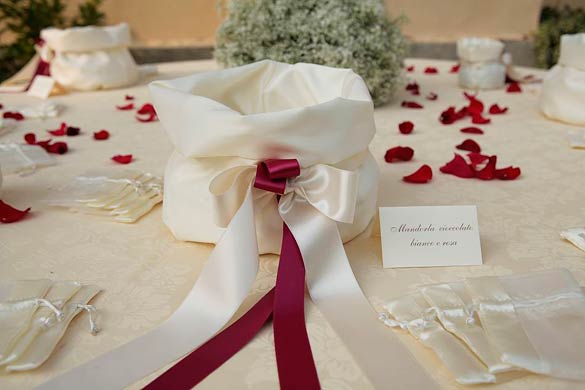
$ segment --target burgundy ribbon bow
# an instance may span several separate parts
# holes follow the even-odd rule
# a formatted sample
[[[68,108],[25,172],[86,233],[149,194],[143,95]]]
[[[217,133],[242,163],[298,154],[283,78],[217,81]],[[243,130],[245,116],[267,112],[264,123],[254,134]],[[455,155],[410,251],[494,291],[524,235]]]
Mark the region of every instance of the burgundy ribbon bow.
[[[29,83],[26,88],[27,92],[31,86],[34,80],[37,75],[47,76],[51,76],[50,69],[50,63],[46,61],[41,58],[40,57],[32,77]],[[41,48],[47,43],[41,38],[37,38],[35,41],[35,45]]]
[[[273,318],[275,349],[280,386],[283,389],[319,389],[320,385],[305,325],[304,302],[305,271],[301,253],[296,240],[287,225],[283,221],[283,233],[280,259],[275,286],[238,320],[191,353],[145,387],[146,390],[191,389],[233,356],[248,343],[269,319]],[[296,159],[270,159],[258,164],[254,183],[254,187],[281,195],[285,193],[287,180],[300,175],[300,165]]]

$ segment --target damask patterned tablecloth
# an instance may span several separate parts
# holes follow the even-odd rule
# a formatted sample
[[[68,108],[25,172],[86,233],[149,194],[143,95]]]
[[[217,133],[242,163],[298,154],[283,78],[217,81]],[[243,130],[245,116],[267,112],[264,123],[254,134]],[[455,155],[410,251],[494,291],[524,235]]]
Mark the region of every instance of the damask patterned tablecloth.
[[[466,180],[439,173],[439,168],[453,157],[454,146],[468,137],[458,131],[467,121],[445,126],[438,122],[439,113],[450,105],[461,106],[467,103],[456,83],[457,75],[449,73],[452,63],[428,60],[408,60],[406,65],[415,65],[415,71],[406,75],[420,84],[422,95],[415,97],[401,90],[392,104],[375,109],[377,132],[371,148],[381,167],[380,206],[443,205],[478,205],[484,265],[471,267],[382,269],[379,229],[375,220],[371,237],[361,236],[345,246],[360,285],[377,310],[386,301],[424,284],[451,281],[473,276],[500,275],[566,266],[581,284],[585,285],[585,254],[559,238],[560,229],[585,225],[585,150],[569,149],[565,131],[572,126],[546,120],[538,111],[537,102],[540,85],[524,85],[522,93],[510,94],[502,90],[479,93],[485,104],[496,103],[510,108],[507,114],[492,117],[492,124],[482,126],[487,133],[474,137],[488,154],[498,154],[499,166],[515,165],[522,168],[522,176],[516,181],[494,181]],[[142,85],[120,90],[69,94],[50,98],[66,107],[61,117],[45,120],[24,120],[12,131],[0,137],[0,142],[21,141],[27,131],[43,134],[46,129],[58,128],[61,120],[81,128],[82,136],[66,138],[71,151],[57,158],[59,163],[28,176],[5,176],[1,199],[19,208],[32,207],[31,215],[19,223],[0,226],[0,280],[46,278],[57,280],[77,280],[102,286],[105,291],[93,301],[100,311],[103,330],[97,337],[90,334],[84,313],[76,319],[49,361],[36,371],[0,376],[0,389],[27,389],[144,333],[163,322],[176,309],[194,283],[213,246],[176,241],[162,221],[160,206],[135,224],[128,225],[48,207],[41,202],[51,188],[66,184],[75,176],[95,168],[122,169],[109,159],[116,154],[133,154],[136,160],[129,167],[161,175],[172,148],[160,123],[137,123],[132,111],[116,111],[115,104],[123,104],[125,94],[135,95],[137,105],[150,101],[145,81]],[[372,387],[332,329],[307,297],[307,327],[321,382],[325,389],[368,389]],[[278,384],[271,327],[266,326],[251,343],[201,384],[200,389],[276,389]],[[387,329],[398,336],[444,389],[462,389],[434,354],[405,333]],[[503,379],[489,389],[575,389],[585,384],[534,375]],[[277,256],[263,256],[256,284],[239,315],[273,285],[278,261]],[[152,78],[171,78],[218,67],[211,61],[158,64],[159,74]],[[410,162],[388,165],[383,159],[386,149],[397,145],[412,146],[416,157]],[[425,163],[431,165],[435,174],[431,183],[422,185],[402,183],[401,178]],[[6,107],[40,102],[23,94],[2,94],[0,100]],[[407,119],[417,124],[414,133],[401,136],[396,126]],[[104,128],[112,133],[110,140],[96,143],[90,134]],[[425,106],[422,110],[401,108],[401,100],[417,100]],[[438,75],[424,75],[424,66],[437,66]],[[435,102],[423,98],[429,91],[439,94]],[[153,378],[155,374],[130,387],[135,390]]]

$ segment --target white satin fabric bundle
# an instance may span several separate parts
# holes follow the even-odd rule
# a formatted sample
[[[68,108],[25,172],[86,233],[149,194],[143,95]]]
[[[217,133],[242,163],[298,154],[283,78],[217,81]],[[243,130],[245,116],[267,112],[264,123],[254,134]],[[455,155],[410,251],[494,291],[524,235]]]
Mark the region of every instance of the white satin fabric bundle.
[[[457,40],[457,54],[461,65],[458,74],[459,85],[464,88],[477,89],[495,89],[503,87],[505,80],[505,74],[506,70],[501,58],[504,47],[504,44],[500,41],[487,38],[467,37]]]
[[[398,339],[386,331],[359,287],[342,244],[366,230],[376,210],[378,169],[367,148],[375,132],[372,102],[364,81],[352,71],[308,64],[289,65],[272,61],[262,61],[241,67],[152,83],[150,87],[157,113],[176,149],[167,166],[165,178],[163,219],[179,240],[217,243],[190,293],[169,319],[154,330],[71,371],[40,386],[44,390],[82,387],[89,390],[122,388],[187,354],[211,338],[227,324],[247,296],[256,278],[260,253],[279,253],[283,220],[291,230],[301,252],[306,272],[306,283],[312,300],[348,348],[375,388],[401,388],[434,389],[438,387]],[[253,187],[257,162],[268,159],[297,159],[301,169],[298,177],[289,178],[279,203],[275,194]]]
[[[389,318],[383,313],[380,318],[386,325],[409,330],[412,335],[434,350],[452,372],[458,382],[465,384],[495,382],[497,374],[508,371],[526,371],[571,380],[585,380],[585,353],[581,341],[585,339],[585,295],[568,270],[560,269],[508,276],[471,278],[460,282],[423,286],[417,292],[400,297],[386,304],[385,308],[393,318]],[[472,358],[465,358],[466,353],[471,354]]]
[[[254,166],[258,160],[273,158],[297,158],[302,168],[318,164],[325,164],[346,170],[355,171],[359,174],[358,194],[353,223],[337,223],[343,242],[350,240],[366,229],[376,211],[378,168],[367,147],[375,131],[372,108],[368,91],[360,77],[351,71],[306,64],[288,65],[271,61],[263,61],[247,66],[151,83],[151,90],[158,115],[176,149],[167,166],[165,177],[163,220],[179,240],[216,243],[224,230],[215,223],[213,197],[209,190],[212,178],[222,172],[237,166]],[[273,201],[256,207],[257,235],[260,253],[279,253],[282,230],[282,220]]]
[[[118,25],[100,27],[94,26],[74,27],[66,29],[48,28],[41,31],[41,37],[45,42],[40,54],[42,59],[50,63],[51,76],[63,87],[73,90],[90,90],[118,88],[134,84],[139,80],[139,71],[128,49],[131,41],[129,28],[127,24],[123,23]]]
[[[540,107],[545,116],[552,119],[576,125],[585,125],[585,110],[583,110],[583,103],[585,100],[585,33],[581,33],[570,35],[562,35],[561,40],[560,54],[558,63],[549,70],[544,80],[540,100]]]
[[[82,286],[80,282],[72,281],[54,282],[43,279],[41,280],[13,281],[0,283],[0,371],[10,372],[31,370],[40,366],[49,358],[66,331],[71,320],[84,309],[90,312],[90,321],[92,333],[98,332],[92,314],[96,309],[87,303],[101,290],[94,286]]]

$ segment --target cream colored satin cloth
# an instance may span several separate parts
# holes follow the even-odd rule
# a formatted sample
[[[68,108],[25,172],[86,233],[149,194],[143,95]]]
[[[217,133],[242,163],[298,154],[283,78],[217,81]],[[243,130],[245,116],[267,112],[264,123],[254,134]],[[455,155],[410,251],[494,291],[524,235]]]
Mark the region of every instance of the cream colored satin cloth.
[[[139,78],[138,69],[128,49],[131,42],[129,26],[123,23],[118,25],[101,27],[92,26],[82,27],[74,27],[66,29],[49,28],[41,31],[41,37],[45,42],[40,53],[42,59],[50,63],[51,76],[63,87],[74,90],[89,90],[117,88],[131,85],[137,82]]]
[[[585,33],[580,33],[571,35],[563,35],[561,38],[561,46],[559,60],[557,64],[551,68],[544,79],[540,100],[540,107],[543,113],[549,118],[577,125],[585,125],[585,111],[582,104],[585,100]]]

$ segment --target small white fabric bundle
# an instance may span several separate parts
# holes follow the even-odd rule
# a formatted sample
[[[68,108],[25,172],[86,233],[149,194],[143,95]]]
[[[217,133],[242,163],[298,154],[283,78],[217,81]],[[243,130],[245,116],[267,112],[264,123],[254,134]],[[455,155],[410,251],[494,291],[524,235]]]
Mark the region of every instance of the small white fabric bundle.
[[[459,85],[464,88],[481,89],[494,89],[501,88],[505,82],[505,66],[501,59],[504,46],[502,42],[497,40],[486,38],[467,37],[457,40],[457,53],[461,65],[458,74]]]
[[[94,26],[76,27],[65,29],[49,28],[41,31],[41,37],[45,42],[41,52],[42,59],[50,63],[51,76],[63,87],[74,90],[92,90],[118,88],[134,84],[139,80],[139,71],[128,49],[131,41],[129,28],[127,24],[123,23],[118,25],[101,27]]]
[[[343,242],[350,240],[365,230],[375,213],[378,181],[378,168],[367,147],[375,132],[372,103],[365,83],[354,71],[309,64],[291,65],[267,60],[241,67],[198,74],[168,81],[157,81],[149,84],[158,115],[175,147],[175,151],[166,167],[163,209],[163,219],[178,239],[199,242],[217,243],[223,231],[213,219],[213,199],[210,189],[211,180],[220,173],[238,166],[248,166],[269,158],[298,160],[302,170],[317,164],[325,164],[341,169],[359,172],[359,184],[354,223],[337,223]],[[255,206],[259,253],[279,253],[282,233],[282,219],[278,212],[276,201]]]
[[[583,110],[583,103],[585,100],[585,33],[580,33],[571,35],[563,35],[561,39],[560,56],[557,64],[549,70],[544,80],[540,100],[540,107],[545,116],[552,119],[572,124],[581,125],[585,125],[585,110]]]

